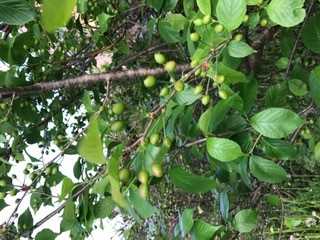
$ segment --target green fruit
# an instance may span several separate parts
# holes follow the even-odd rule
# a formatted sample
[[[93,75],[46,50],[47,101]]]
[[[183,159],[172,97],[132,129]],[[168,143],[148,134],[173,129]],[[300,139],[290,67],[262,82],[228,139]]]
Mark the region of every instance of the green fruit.
[[[268,20],[266,19],[262,19],[260,22],[260,26],[262,27],[266,27],[268,24]]]
[[[165,138],[163,141],[163,145],[168,148],[170,148],[172,145],[172,140],[168,138]]]
[[[152,175],[159,178],[163,176],[163,171],[162,167],[160,163],[153,163],[151,167],[152,173]]]
[[[192,60],[190,64],[191,67],[194,68],[197,66],[198,66],[199,62],[196,60]]]
[[[1,181],[0,179],[0,187],[4,187],[8,185],[7,184],[6,181],[2,179]]]
[[[202,97],[201,101],[204,106],[208,105],[210,101],[210,96],[208,95],[206,95]]]
[[[184,90],[184,82],[181,80],[179,80],[174,83],[174,87],[177,92],[180,92]]]
[[[16,189],[14,189],[10,191],[10,195],[12,196],[16,196],[18,192],[18,190]]]
[[[209,15],[207,15],[203,17],[202,20],[203,24],[208,24],[210,22],[211,18],[211,16]]]
[[[120,120],[113,122],[111,126],[111,131],[116,132],[122,131],[124,128],[124,122]]]
[[[198,33],[194,32],[195,33],[191,33],[190,36],[191,41],[196,42],[200,40],[200,35]]]
[[[130,179],[130,173],[129,169],[125,168],[124,168],[120,170],[119,173],[119,177],[120,181],[124,183],[128,183]]]
[[[217,24],[214,28],[215,32],[217,33],[221,33],[224,29],[223,25],[219,24]]]
[[[176,69],[176,62],[174,61],[169,61],[165,64],[164,68],[167,72],[171,73],[175,71]]]
[[[159,53],[155,53],[154,56],[155,61],[159,64],[164,64],[166,62],[166,58],[163,54],[158,52]]]
[[[243,21],[244,23],[248,22],[249,18],[249,15],[245,15]]]
[[[169,88],[165,87],[161,89],[160,94],[161,97],[164,97],[169,95]]]
[[[153,76],[147,76],[149,77],[145,78],[144,82],[144,86],[147,88],[151,88],[155,86],[156,84],[156,78]]]
[[[160,140],[160,138],[159,134],[152,134],[150,137],[150,143],[154,145],[158,144]]]
[[[194,94],[197,94],[195,95],[201,94],[201,93],[203,90],[203,86],[200,84],[198,85],[194,88]]]
[[[138,192],[139,190],[139,193],[140,197],[144,199],[148,199],[149,194],[148,190],[148,186],[145,184],[140,184],[139,188]]]
[[[58,168],[57,167],[53,167],[51,173],[53,175],[54,175],[58,172]]]
[[[122,103],[116,103],[112,105],[112,111],[114,114],[119,115],[123,113],[125,108],[125,105]]]
[[[148,180],[149,177],[147,172],[145,170],[141,170],[138,174],[138,178],[139,182],[143,184],[147,184]]]
[[[203,25],[203,20],[199,18],[197,20],[196,18],[193,22],[195,26],[199,26]]]
[[[225,80],[225,79],[224,75],[218,75],[215,80],[217,80],[215,81],[219,84],[222,84]]]
[[[27,169],[24,169],[23,173],[26,175],[27,175],[31,172]]]
[[[234,40],[239,42],[240,41],[243,39],[243,34],[239,33],[234,36]]]
[[[221,99],[227,99],[228,97],[228,96],[227,92],[223,90],[219,90],[218,94]]]

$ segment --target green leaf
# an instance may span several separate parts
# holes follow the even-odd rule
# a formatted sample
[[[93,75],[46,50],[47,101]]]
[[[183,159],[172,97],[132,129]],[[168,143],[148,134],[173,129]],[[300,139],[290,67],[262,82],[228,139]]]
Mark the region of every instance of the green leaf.
[[[293,229],[299,226],[303,221],[301,218],[302,217],[285,217],[284,222],[284,224],[287,228],[292,229]]]
[[[38,233],[35,238],[35,240],[54,240],[57,236],[58,234],[55,233],[49,229],[44,229]]]
[[[215,226],[207,223],[202,220],[196,220],[192,229],[191,235],[193,240],[212,240],[219,230],[223,228],[222,226]]]
[[[183,6],[184,12],[187,17],[190,17],[193,12],[194,6],[194,2],[189,0],[183,0]]]
[[[92,188],[92,193],[99,194],[103,197],[106,190],[106,188],[109,182],[108,179],[109,178],[105,176],[101,178],[97,181],[95,183]]]
[[[315,103],[319,108],[320,106],[320,70],[320,66],[317,66],[311,73],[309,79],[309,81],[310,93]]]
[[[183,238],[189,233],[192,228],[194,223],[193,216],[193,209],[185,209],[179,219],[179,226],[181,234]]]
[[[243,100],[243,109],[245,112],[249,112],[254,105],[257,97],[258,89],[258,84],[257,80],[253,77],[250,77],[247,79],[251,80],[247,83],[241,83],[240,86],[240,92],[239,94]]]
[[[159,12],[161,9],[163,5],[163,2],[166,0],[147,0],[146,2],[148,6],[152,7],[153,8],[157,11]]]
[[[63,1],[57,0],[44,0],[42,8],[42,14],[41,19],[44,29],[49,32],[53,32],[57,29],[61,27],[64,27],[68,22],[72,15],[72,12],[75,7],[76,3],[76,0],[67,0]]]
[[[111,217],[112,213],[113,210],[115,205],[111,197],[105,197],[107,198],[100,199],[100,201],[92,207],[94,207],[94,209],[95,217],[103,219],[107,217]]]
[[[198,125],[201,131],[206,135],[215,131],[224,119],[226,115],[229,111],[236,103],[239,96],[235,95],[232,96],[224,100],[220,100],[214,107],[209,107],[200,117],[199,122],[198,120]]]
[[[179,31],[184,30],[185,26],[188,22],[186,18],[181,14],[178,14],[168,13],[165,18],[166,21],[177,31]]]
[[[256,5],[260,5],[261,4],[261,0],[245,0],[247,1],[247,5],[251,6]]]
[[[0,0],[0,22],[5,23],[11,25],[22,25],[34,19],[35,15],[35,13],[29,4],[24,0]]]
[[[221,192],[219,192],[219,208],[221,215],[225,222],[227,222],[229,217],[230,203],[228,195],[229,194],[225,191]]]
[[[218,20],[221,24],[225,26],[228,31],[232,31],[240,26],[243,20],[246,13],[246,0],[219,0],[216,9],[217,16]]]
[[[75,214],[75,205],[73,201],[72,200],[68,200],[66,203],[64,208],[62,220],[60,224],[60,230],[62,231],[66,231],[72,229],[73,227],[76,223],[77,222]]]
[[[320,161],[320,142],[316,143],[315,148],[314,146],[313,154],[316,161]]]
[[[231,41],[228,47],[228,51],[230,56],[237,58],[243,58],[248,56],[256,52],[253,48],[252,48],[246,43],[241,41],[237,41],[233,40],[234,41]]]
[[[63,180],[61,192],[60,196],[60,200],[64,199],[70,192],[71,194],[72,189],[74,185],[74,184],[70,178],[66,177]]]
[[[287,96],[289,93],[287,88],[287,84],[284,82],[270,86],[268,89],[266,93],[265,100],[267,107],[283,107],[287,105]]]
[[[162,20],[163,21],[159,21],[158,26],[159,33],[161,38],[168,43],[176,43],[182,40],[181,39],[179,32],[179,31],[176,30],[169,22]]]
[[[299,97],[305,96],[308,92],[307,84],[304,82],[298,79],[292,79],[288,81],[289,90],[296,96],[301,96]]]
[[[175,185],[183,190],[187,192],[196,193],[202,193],[207,192],[215,188],[216,186],[216,182],[212,179],[202,176],[195,175],[187,172],[181,168],[179,167],[175,167],[177,168],[170,169],[169,174],[170,177],[174,185]]]
[[[208,76],[215,79],[216,75],[224,75],[225,79],[224,83],[227,84],[231,84],[244,83],[249,81],[243,73],[232,68],[227,66],[220,62],[218,65],[214,64],[209,68],[208,72]]]
[[[94,117],[91,118],[93,119],[91,119],[85,135],[81,138],[79,143],[78,150],[79,154],[87,161],[93,164],[102,164],[106,163],[106,161],[103,152],[103,147],[101,139],[101,135],[99,129],[98,122],[98,118]]]
[[[276,23],[284,27],[293,27],[293,26],[297,25],[303,21],[306,15],[306,11],[303,7],[305,1],[303,0],[272,0],[268,6],[266,8],[268,14],[271,20]]]
[[[33,225],[33,218],[29,209],[29,207],[25,212],[21,214],[18,220],[18,228],[21,233],[26,231],[32,229]]]
[[[204,15],[208,15],[211,16],[211,0],[196,0],[197,4],[197,5],[199,9]]]
[[[235,160],[240,157],[244,155],[243,154],[239,145],[235,142],[231,140],[225,138],[221,138],[213,137],[207,139],[207,150],[210,156],[220,161],[227,162]]]
[[[302,39],[305,46],[312,51],[319,54],[320,52],[320,23],[319,25],[320,19],[320,14],[318,13],[317,15],[310,17],[304,27],[302,34]]]
[[[298,150],[297,147],[288,142],[282,140],[276,139],[270,139],[264,138],[262,141],[263,146],[263,150],[264,152],[268,157],[275,158],[283,160],[295,160],[298,154]]]
[[[109,22],[112,17],[111,15],[104,13],[102,13],[97,16],[97,17],[99,24],[99,29],[101,33],[103,33],[107,31],[109,27]]]
[[[129,196],[128,198],[130,203],[141,217],[145,219],[146,219],[159,212],[159,210],[153,206],[146,200],[141,197],[137,190],[130,188],[129,192]]]
[[[242,210],[235,215],[233,223],[236,230],[240,232],[241,233],[246,233],[250,232],[257,227],[257,212],[251,209],[244,209],[246,210]]]
[[[255,177],[260,181],[266,182],[269,183],[279,183],[284,181],[287,180],[287,174],[285,170],[283,168],[272,161],[263,158],[258,156],[251,156],[249,166],[251,174]]]
[[[281,108],[270,108],[258,113],[251,118],[251,125],[255,130],[261,134],[266,137],[278,139],[276,138],[282,138],[287,137],[305,122],[295,113],[289,110]]]
[[[186,85],[184,90],[180,92],[179,92],[175,95],[175,99],[178,104],[181,105],[190,105],[194,103],[196,101],[201,97],[201,94],[195,94],[194,92],[194,88],[187,85]]]
[[[108,177],[111,187],[111,192],[112,198],[116,204],[122,208],[128,208],[128,203],[124,196],[122,194],[120,190],[119,169],[120,162],[122,157],[123,149],[123,145],[119,143],[114,149],[111,155],[111,157],[109,161],[109,165],[108,172],[109,173]]]

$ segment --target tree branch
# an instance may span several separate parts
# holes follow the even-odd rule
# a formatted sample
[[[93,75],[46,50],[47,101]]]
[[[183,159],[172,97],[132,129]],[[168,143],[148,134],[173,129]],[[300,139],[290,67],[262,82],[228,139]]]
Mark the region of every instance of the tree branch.
[[[144,77],[150,75],[157,76],[161,75],[166,74],[166,71],[161,67],[157,68],[142,68],[131,70],[117,71],[106,73],[86,75],[80,76],[78,77],[65,79],[60,81],[44,82],[37,83],[32,85],[13,88],[0,88],[0,99],[4,99],[12,97],[13,95],[18,96],[23,96],[33,94],[37,94],[59,89],[64,89],[85,87],[93,85],[99,83],[111,81],[129,80],[133,80],[140,77]],[[176,71],[179,72],[189,71],[190,67],[187,63],[182,65],[178,65]]]

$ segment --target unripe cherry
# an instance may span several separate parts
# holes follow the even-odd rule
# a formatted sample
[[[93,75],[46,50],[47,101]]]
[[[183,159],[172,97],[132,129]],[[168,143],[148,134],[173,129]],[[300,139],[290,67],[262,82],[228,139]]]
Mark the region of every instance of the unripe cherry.
[[[139,182],[143,184],[147,184],[148,180],[149,177],[147,172],[145,170],[141,170],[138,174],[138,178]]]
[[[215,32],[217,33],[221,33],[224,29],[223,25],[219,24],[217,24],[214,28]]]
[[[179,80],[174,83],[174,87],[177,92],[180,92],[184,90],[184,82],[181,80]]]
[[[171,60],[172,61],[168,61],[165,65],[164,68],[167,72],[171,73],[175,71],[176,69],[176,62]]]
[[[208,95],[206,95],[202,97],[201,101],[204,106],[208,105],[210,101],[210,96]]]
[[[153,76],[149,76],[145,78],[144,82],[144,86],[147,88],[151,88],[155,86],[156,84],[156,78]]]
[[[158,52],[159,53],[155,53],[154,56],[155,61],[159,64],[164,64],[166,62],[166,58],[162,53]]]
[[[195,33],[191,33],[190,36],[191,41],[196,42],[200,40],[200,35],[198,33],[194,32]]]

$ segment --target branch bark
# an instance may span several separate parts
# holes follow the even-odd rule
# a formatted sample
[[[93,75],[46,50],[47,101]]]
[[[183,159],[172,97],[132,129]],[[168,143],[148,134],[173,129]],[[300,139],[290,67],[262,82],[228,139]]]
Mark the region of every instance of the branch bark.
[[[51,91],[59,89],[82,88],[86,87],[91,86],[98,83],[106,83],[109,81],[132,80],[137,78],[144,77],[149,75],[158,76],[166,74],[166,71],[161,67],[157,68],[142,68],[130,70],[117,71],[106,73],[86,75],[81,76],[73,78],[70,78],[58,81],[46,82],[42,82],[27,86],[23,86],[14,88],[0,88],[0,99],[4,99],[12,97],[13,95],[18,96],[24,96],[33,94],[37,94]],[[190,67],[187,63],[182,65],[178,65],[176,71],[179,72],[189,71]]]

